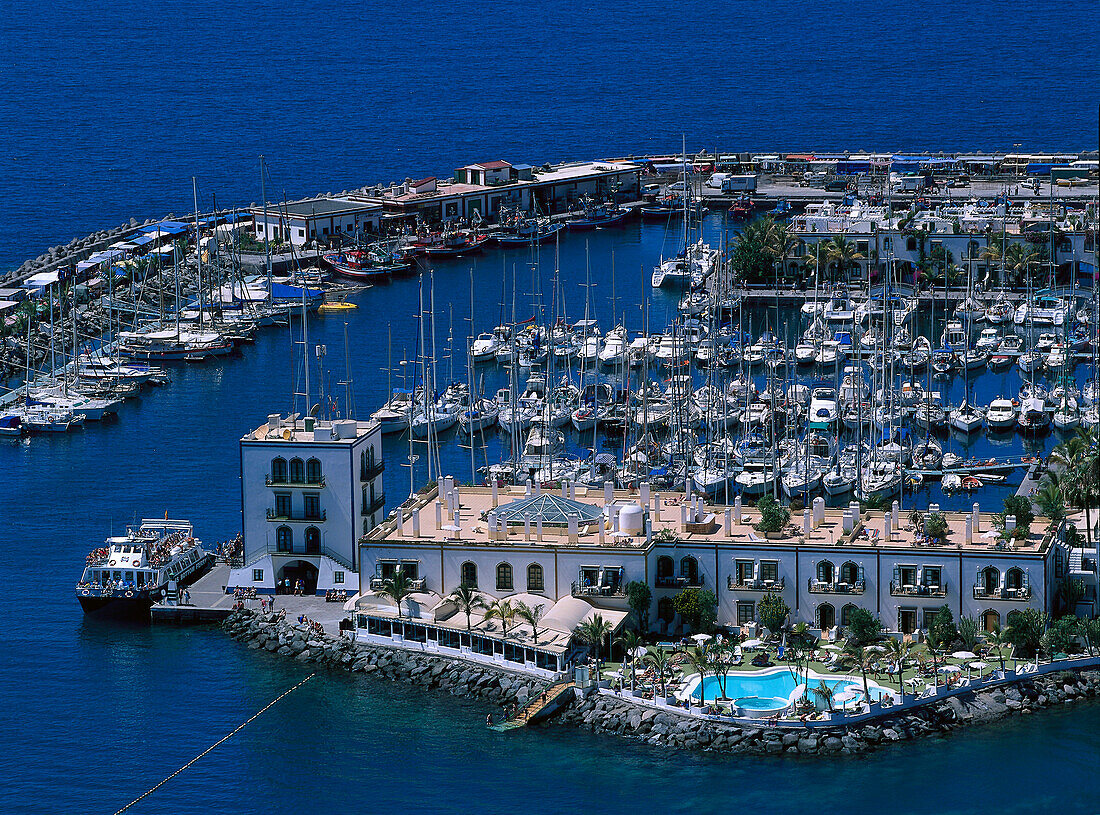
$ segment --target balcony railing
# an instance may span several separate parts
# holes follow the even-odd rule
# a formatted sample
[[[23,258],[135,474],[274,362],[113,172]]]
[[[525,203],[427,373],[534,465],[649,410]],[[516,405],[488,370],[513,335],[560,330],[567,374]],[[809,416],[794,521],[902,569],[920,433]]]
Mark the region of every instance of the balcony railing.
[[[811,577],[808,581],[808,591],[813,594],[863,594],[865,590],[865,579],[859,579],[853,582],[841,581],[821,581]]]
[[[426,578],[414,578],[407,581],[410,587],[413,591],[422,592],[426,590]],[[370,577],[370,591],[377,591],[384,588],[386,579],[378,575]]]
[[[326,482],[324,475],[318,481],[291,481],[284,477],[277,479],[268,474],[265,478],[265,486],[279,488],[292,488],[319,489],[324,487]]]
[[[905,597],[945,597],[947,594],[947,588],[946,584],[934,585],[928,585],[896,583],[895,581],[891,581],[890,586],[890,593],[892,596]]]
[[[361,467],[360,478],[361,481],[369,481],[374,479],[384,471],[385,467],[384,460],[379,459],[378,461],[371,465]]]
[[[975,585],[973,588],[973,595],[974,599],[993,599],[1017,601],[1025,601],[1030,599],[1032,595],[1032,591],[1030,586],[1025,586],[1013,588],[1001,587],[996,587],[990,588],[983,585]]]
[[[655,586],[658,588],[671,588],[700,587],[704,585],[704,579],[702,575],[695,577],[668,575],[655,577]]]
[[[385,494],[379,494],[369,504],[364,506],[362,512],[363,515],[370,515],[383,507],[385,503]]]
[[[279,510],[268,508],[266,513],[268,522],[322,522],[326,520],[327,513],[326,510],[322,510],[318,513],[305,513],[299,514],[289,513],[281,513]]]
[[[621,584],[617,586],[584,586],[577,582],[571,583],[571,594],[575,597],[621,597],[625,596],[625,587]]]
[[[727,579],[728,590],[733,591],[760,591],[765,592],[781,590],[785,587],[785,577],[780,577],[776,580],[766,579],[768,580],[754,579],[739,581],[733,575],[729,575]]]

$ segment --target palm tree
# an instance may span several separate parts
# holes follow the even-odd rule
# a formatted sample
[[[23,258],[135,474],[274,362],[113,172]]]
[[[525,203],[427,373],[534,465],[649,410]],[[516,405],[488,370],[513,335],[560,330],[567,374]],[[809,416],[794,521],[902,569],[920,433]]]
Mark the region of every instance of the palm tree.
[[[836,683],[831,687],[822,679],[817,685],[809,688],[810,693],[814,696],[814,698],[822,703],[826,706],[830,713],[834,712],[833,699],[836,689],[841,683]]]
[[[992,647],[996,648],[1002,673],[1005,671],[1005,659],[1003,651],[1003,647],[1009,643],[1006,636],[1006,632],[999,627],[997,627],[985,634],[986,642]]]
[[[912,641],[906,638],[896,639],[889,637],[883,642],[886,649],[886,656],[896,664],[899,688],[904,700],[904,670],[914,648]]]
[[[1086,543],[1089,549],[1093,549],[1092,536],[1091,507],[1100,495],[1100,454],[1095,433],[1092,429],[1080,428],[1073,437],[1053,448],[1048,460],[1065,468],[1059,478],[1062,493],[1066,500],[1084,508],[1086,531]]]
[[[451,592],[448,599],[457,606],[458,610],[465,613],[467,622],[467,632],[471,631],[471,616],[474,611],[485,607],[485,602],[475,588],[465,584],[461,584]]]
[[[1066,517],[1065,500],[1060,486],[1051,479],[1044,478],[1041,488],[1035,494],[1035,502],[1049,519],[1049,526],[1055,526]]]
[[[671,668],[669,652],[660,648],[650,647],[643,658],[643,662],[654,669],[657,673],[660,681],[662,696],[667,698],[666,676],[671,674]]]
[[[792,233],[788,224],[784,222],[771,221],[768,227],[766,235],[766,245],[773,258],[779,258],[781,272],[780,277],[785,276],[786,272],[786,259],[795,249],[799,241],[798,237]]]
[[[700,680],[699,684],[700,704],[705,705],[705,680],[709,664],[708,656],[705,648],[698,646],[681,649],[687,661],[695,671],[699,674]]]
[[[534,642],[537,646],[539,633],[538,625],[546,604],[538,604],[533,607],[523,602],[519,602],[516,606],[515,611],[515,615],[523,621],[528,623],[532,628]]]
[[[507,638],[508,632],[508,628],[515,618],[517,611],[511,602],[507,600],[501,599],[493,602],[489,605],[484,615],[485,619],[496,619],[500,620],[502,631],[502,637]]]
[[[576,635],[579,640],[595,650],[597,677],[599,676],[601,664],[601,650],[603,641],[613,632],[614,628],[612,624],[597,612],[588,620],[580,624],[576,630]]]
[[[375,593],[380,597],[389,597],[395,601],[399,620],[402,616],[402,602],[414,592],[410,580],[399,566],[393,573],[392,577],[383,580],[382,587]]]
[[[828,249],[829,247],[829,242],[825,240],[821,240],[816,243],[808,244],[806,248],[806,252],[800,257],[800,263],[807,272],[816,276],[820,271],[828,269],[830,261]]]
[[[856,244],[841,235],[837,235],[829,241],[827,248],[828,257],[836,266],[837,277],[843,278],[846,269],[851,266],[858,266],[858,261],[864,259],[864,255],[858,251]]]
[[[631,676],[631,689],[634,689],[636,675],[635,670],[636,659],[635,652],[642,645],[642,638],[638,633],[632,630],[627,630],[614,640],[613,644],[623,649],[624,653],[624,662],[628,657],[629,661]]]
[[[874,652],[863,646],[848,642],[840,656],[840,661],[846,666],[858,669],[862,675],[864,690],[864,699],[870,704],[870,700],[867,673],[871,669],[876,656]]]

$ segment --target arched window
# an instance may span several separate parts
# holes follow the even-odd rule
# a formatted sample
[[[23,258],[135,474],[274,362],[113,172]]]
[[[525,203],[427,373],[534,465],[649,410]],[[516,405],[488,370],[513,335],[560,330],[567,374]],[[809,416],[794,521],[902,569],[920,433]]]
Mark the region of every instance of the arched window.
[[[688,585],[699,585],[699,572],[698,563],[695,557],[691,556],[685,556],[680,563],[680,575]]]
[[[304,465],[302,460],[298,458],[294,458],[290,460],[289,467],[290,483],[304,483]]]
[[[988,633],[998,630],[1000,627],[1000,614],[995,610],[990,609],[985,611],[982,616],[983,624],[983,630]]]
[[[1005,588],[1012,590],[1018,590],[1024,588],[1025,584],[1024,572],[1020,568],[1013,567],[1006,572],[1005,579]]]
[[[1019,609],[1015,609],[1008,612],[1006,616],[1006,625],[1011,628],[1022,613]]]
[[[988,593],[996,592],[1000,587],[1000,574],[998,568],[991,566],[986,566],[979,574],[979,580],[981,588]]]
[[[287,483],[287,463],[285,459],[278,457],[271,461],[271,479],[273,483]]]
[[[293,534],[290,526],[279,526],[276,531],[276,547],[278,552],[293,552]]]
[[[817,628],[823,631],[835,627],[835,609],[831,604],[823,603],[817,607],[815,617]]]
[[[540,592],[544,591],[544,574],[542,566],[536,563],[532,563],[527,568],[527,592]]]
[[[473,562],[467,561],[462,564],[461,569],[461,584],[471,588],[477,588],[478,583],[477,572],[477,566]]]
[[[305,531],[305,550],[307,554],[320,554],[320,533],[317,528],[310,526]]]
[[[321,462],[315,458],[310,458],[306,463],[306,483],[317,484],[321,483],[322,477],[322,469]]]
[[[671,597],[663,597],[658,600],[657,609],[657,617],[667,623],[671,624],[675,616],[675,609],[673,601]]]
[[[906,245],[906,249],[909,251],[916,251],[917,247],[917,241],[915,237],[911,236],[907,238]]]
[[[816,567],[816,572],[817,580],[822,583],[830,583],[834,582],[834,575],[835,571],[834,566],[830,561],[824,560],[819,562]]]
[[[500,562],[496,568],[496,589],[499,591],[513,591],[513,570],[511,564],[504,562]]]
[[[660,579],[667,579],[674,577],[674,562],[672,558],[668,556],[660,556],[657,561],[656,566],[656,576]]]
[[[859,580],[859,567],[855,562],[847,561],[840,567],[840,581],[854,586]]]
[[[849,603],[842,607],[840,615],[840,625],[843,627],[850,625],[850,616],[852,611],[858,607],[856,605]]]

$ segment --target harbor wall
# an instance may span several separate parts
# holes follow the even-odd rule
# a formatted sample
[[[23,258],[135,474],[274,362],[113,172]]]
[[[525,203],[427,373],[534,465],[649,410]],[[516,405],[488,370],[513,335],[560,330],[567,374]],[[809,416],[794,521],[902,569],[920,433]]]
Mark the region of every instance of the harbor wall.
[[[1068,666],[1047,665],[1035,672],[976,689],[961,688],[926,700],[911,700],[893,712],[855,718],[843,723],[769,725],[763,721],[743,722],[722,721],[665,704],[645,703],[627,693],[619,694],[601,689],[578,695],[577,702],[551,721],[550,726],[572,726],[661,747],[729,753],[805,756],[862,754],[893,743],[946,734],[967,726],[994,722],[1008,717],[1089,702],[1100,699],[1100,673],[1096,659],[1084,659]],[[245,608],[232,612],[222,625],[228,635],[252,648],[303,662],[409,682],[420,687],[480,698],[497,705],[524,705],[550,685],[548,681],[515,670],[373,643],[355,642],[345,637],[317,633],[278,614],[261,614]]]

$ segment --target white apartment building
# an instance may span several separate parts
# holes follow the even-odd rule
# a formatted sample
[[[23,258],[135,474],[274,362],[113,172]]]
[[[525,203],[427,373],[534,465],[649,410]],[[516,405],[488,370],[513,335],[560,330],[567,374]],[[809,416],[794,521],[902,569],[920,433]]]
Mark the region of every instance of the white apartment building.
[[[241,565],[231,570],[227,590],[250,587],[267,594],[284,591],[288,584],[292,589],[300,580],[307,595],[342,588],[351,596],[359,591],[358,537],[371,531],[384,515],[383,464],[380,427],[373,421],[286,418],[273,413],[266,423],[242,437],[240,447],[244,556]]]

